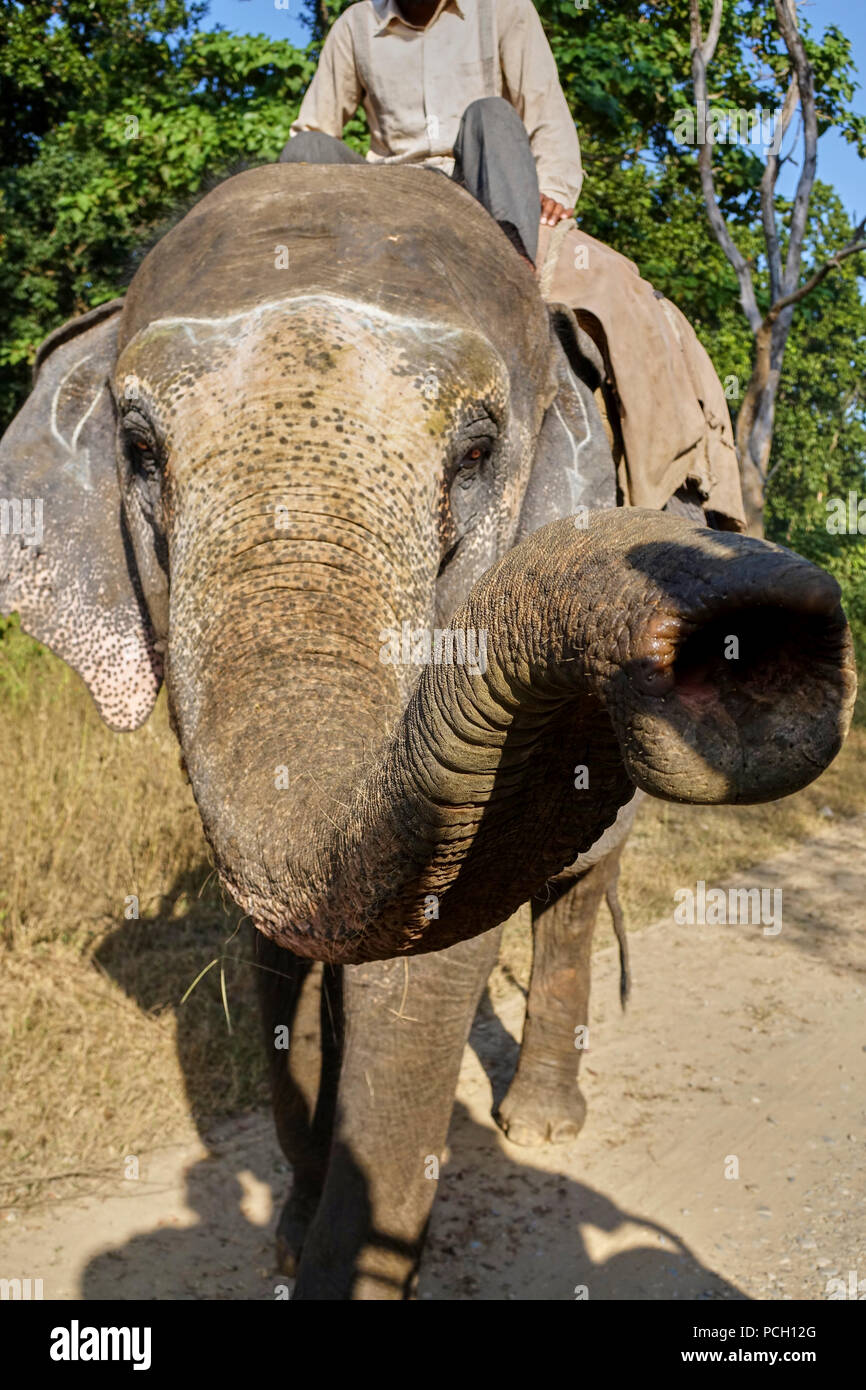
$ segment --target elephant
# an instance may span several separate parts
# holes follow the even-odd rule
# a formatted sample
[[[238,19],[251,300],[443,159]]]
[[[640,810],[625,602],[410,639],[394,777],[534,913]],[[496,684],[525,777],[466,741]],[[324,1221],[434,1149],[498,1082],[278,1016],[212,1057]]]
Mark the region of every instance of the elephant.
[[[612,461],[593,397],[594,357],[570,311],[543,303],[534,274],[490,216],[460,187],[425,168],[273,164],[240,172],[208,192],[142,259],[124,296],[59,327],[38,350],[33,391],[0,444],[2,495],[41,506],[38,536],[20,528],[0,537],[0,606],[80,673],[110,728],[128,731],[146,720],[164,680],[171,719],[220,879],[253,923],[277,1129],[295,1176],[278,1234],[297,1300],[411,1297],[435,1190],[428,1160],[443,1153],[463,1046],[506,919],[590,854],[638,790],[675,801],[748,803],[784,796],[814,780],[842,746],[856,690],[851,640],[834,579],[785,549],[666,513],[617,509]],[[317,1026],[321,1046],[308,1046],[306,1020]],[[289,1026],[288,1062],[274,1035]],[[731,633],[740,644],[737,661],[724,655]]]
[[[567,869],[548,880],[523,913],[522,925],[528,925],[531,933],[531,969],[518,1062],[506,1092],[493,1113],[497,1124],[512,1143],[533,1147],[570,1144],[580,1135],[588,1108],[579,1081],[584,1050],[576,1040],[588,1026],[592,947],[601,901],[606,900],[620,951],[620,1002],[624,1011],[631,990],[625,922],[617,891],[622,855],[644,794],[637,790],[596,844]]]

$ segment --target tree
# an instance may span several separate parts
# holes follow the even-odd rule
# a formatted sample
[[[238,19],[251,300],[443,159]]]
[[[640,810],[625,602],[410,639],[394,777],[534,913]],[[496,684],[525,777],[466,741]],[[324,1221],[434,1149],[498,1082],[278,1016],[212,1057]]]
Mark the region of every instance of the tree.
[[[29,365],[43,336],[64,319],[121,293],[132,253],[176,207],[196,196],[207,182],[236,161],[255,163],[276,159],[314,69],[314,59],[286,42],[196,30],[205,6],[170,0],[33,0],[27,5],[7,4],[0,14],[0,64],[4,92],[0,123],[3,145],[0,185],[0,426],[4,426],[28,389]]]
[[[691,62],[697,113],[698,164],[704,201],[712,230],[736,274],[743,311],[754,339],[754,355],[750,379],[737,416],[736,439],[749,531],[762,533],[778,389],[795,307],[848,257],[866,249],[865,221],[801,283],[802,254],[815,178],[819,121],[815,72],[806,41],[799,31],[795,0],[774,0],[775,20],[785,50],[782,56],[765,26],[754,34],[753,54],[767,63],[775,87],[784,86],[784,98],[775,115],[773,134],[760,182],[760,210],[769,293],[766,308],[759,307],[751,260],[739,248],[720,207],[712,168],[713,139],[706,70],[715,53],[722,27],[723,0],[712,0],[712,15],[706,39],[702,34],[700,0],[690,0]],[[781,146],[798,106],[802,116],[803,157],[795,196],[782,229],[774,192],[782,163]],[[848,126],[862,153],[866,153],[866,121],[854,117]],[[717,107],[716,127],[732,115]],[[847,44],[831,41],[847,55]]]
[[[828,276],[801,302],[789,337],[778,393],[772,464],[765,513],[767,534],[831,571],[842,585],[846,610],[858,641],[866,642],[866,491],[863,474],[866,463],[866,307],[859,291],[856,262],[849,260],[832,276]],[[816,182],[804,251],[813,263],[822,264],[847,235],[850,224],[834,192]]]

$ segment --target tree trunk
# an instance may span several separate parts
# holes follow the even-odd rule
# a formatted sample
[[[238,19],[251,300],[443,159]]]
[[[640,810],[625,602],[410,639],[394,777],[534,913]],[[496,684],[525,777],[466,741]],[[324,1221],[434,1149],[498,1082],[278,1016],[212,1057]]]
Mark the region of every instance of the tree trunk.
[[[793,306],[774,316],[772,312],[765,318],[755,336],[756,350],[753,371],[737,417],[736,428],[736,444],[748,534],[759,537],[764,535],[764,510],[767,484],[770,476],[770,462],[775,416],[775,406],[786,345],[793,314]]]

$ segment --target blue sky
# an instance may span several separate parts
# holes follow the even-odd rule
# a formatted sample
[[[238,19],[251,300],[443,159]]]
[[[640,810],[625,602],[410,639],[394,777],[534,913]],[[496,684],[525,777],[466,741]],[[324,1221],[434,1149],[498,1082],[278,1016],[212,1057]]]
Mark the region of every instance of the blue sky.
[[[263,33],[273,37],[283,37],[302,47],[308,40],[308,32],[301,18],[301,0],[288,0],[289,9],[276,8],[286,0],[209,0],[209,21],[238,33]],[[863,216],[866,211],[866,163],[858,158],[855,148],[847,143],[834,131],[828,131],[819,142],[818,177],[835,186],[852,218]],[[803,0],[800,7],[818,35],[833,23],[851,40],[860,87],[855,94],[854,107],[860,113],[866,112],[866,92],[862,89],[866,76],[866,7],[861,0]],[[787,165],[780,180],[780,190],[789,195],[795,186],[797,169]]]
[[[210,0],[208,11],[209,27],[218,24],[236,33],[266,34],[271,37],[284,37],[300,47],[304,47],[309,40],[309,33],[301,18],[301,0],[288,0],[289,10],[276,8],[274,0]]]
[[[838,27],[851,42],[859,86],[854,95],[853,108],[860,114],[866,113],[866,9],[863,0],[808,0],[800,6],[815,31],[820,34],[830,25]],[[832,129],[820,139],[818,153],[818,175],[823,181],[833,184],[842,198],[853,221],[866,214],[866,163],[858,157],[855,147],[847,143]],[[779,185],[786,193],[792,189],[797,171],[793,171]]]

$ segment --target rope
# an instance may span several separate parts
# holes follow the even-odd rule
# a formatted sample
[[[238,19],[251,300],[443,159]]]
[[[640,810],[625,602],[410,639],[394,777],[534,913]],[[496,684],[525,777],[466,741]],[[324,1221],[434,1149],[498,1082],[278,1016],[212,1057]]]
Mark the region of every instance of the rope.
[[[547,299],[551,289],[555,270],[564,240],[568,232],[576,226],[575,220],[570,218],[560,221],[552,231],[548,244],[544,262],[538,273],[539,286],[543,298]]]

